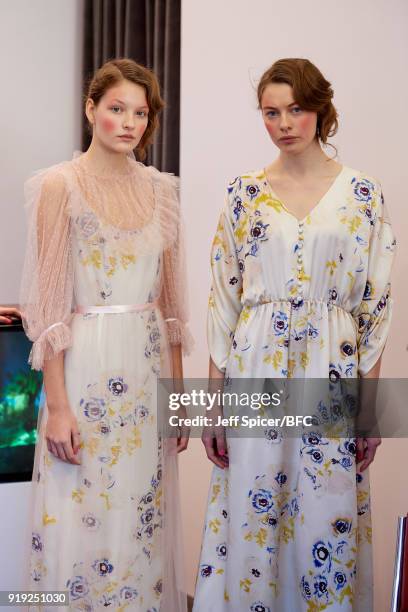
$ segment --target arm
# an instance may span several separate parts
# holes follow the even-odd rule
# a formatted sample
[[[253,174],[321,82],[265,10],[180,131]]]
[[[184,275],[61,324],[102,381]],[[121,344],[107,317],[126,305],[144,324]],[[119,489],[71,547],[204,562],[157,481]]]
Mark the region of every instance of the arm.
[[[207,335],[210,352],[209,375],[209,393],[215,393],[223,390],[225,373],[235,331],[242,307],[241,298],[243,281],[236,249],[236,243],[233,224],[230,213],[230,197],[234,198],[233,190],[226,198],[219,220],[211,251],[211,262],[212,282],[209,303],[207,323]],[[208,458],[216,465],[221,468],[228,467],[228,456],[225,435],[225,427],[204,427],[202,439]],[[210,414],[214,424],[222,414],[222,406],[217,406]]]
[[[176,178],[163,175],[160,180],[162,192],[172,208],[175,215],[176,231],[172,242],[164,251],[162,255],[162,275],[161,290],[159,300],[160,308],[165,321],[170,349],[170,354],[174,392],[183,393],[183,368],[182,353],[189,354],[192,347],[192,340],[188,327],[187,275],[185,256],[184,234],[177,192]],[[179,430],[179,434],[177,442],[177,452],[181,452],[187,448],[189,436],[189,429],[183,425]],[[179,416],[186,416],[180,408]]]
[[[71,250],[71,225],[68,210],[68,193],[64,177],[57,173],[45,174],[37,176],[26,184],[26,191],[30,216],[29,221],[28,243],[24,267],[21,291],[21,304],[23,325],[28,336],[33,342],[30,360],[34,369],[43,369],[45,391],[49,416],[47,422],[45,434],[49,451],[64,461],[79,463],[75,455],[78,449],[78,430],[75,418],[69,406],[65,387],[64,372],[64,351],[71,343],[70,321],[73,290],[73,276]]]
[[[380,374],[382,354],[384,350],[392,316],[392,303],[390,282],[392,266],[396,242],[384,206],[384,201],[379,184],[377,190],[377,197],[375,201],[376,215],[369,246],[369,250],[366,289],[362,300],[354,315],[358,325],[357,344],[359,359],[359,365],[360,383],[359,388],[360,418],[364,427],[364,416],[368,414],[368,424],[372,425],[372,416],[376,406],[377,384]],[[372,463],[378,447],[381,443],[381,437],[357,437],[357,447],[356,462],[361,464],[358,470],[363,471]]]

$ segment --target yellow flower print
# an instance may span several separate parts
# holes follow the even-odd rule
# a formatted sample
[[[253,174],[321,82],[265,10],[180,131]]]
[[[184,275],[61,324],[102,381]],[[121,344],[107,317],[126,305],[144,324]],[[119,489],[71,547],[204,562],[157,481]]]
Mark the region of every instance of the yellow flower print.
[[[82,265],[86,266],[90,265],[95,267],[99,270],[102,266],[102,255],[100,250],[98,249],[93,249],[88,257],[85,258],[81,260]]]
[[[247,225],[248,221],[247,216],[240,221],[235,230],[234,233],[238,243],[244,241],[246,237]]]
[[[218,533],[220,524],[220,522],[218,519],[214,519],[209,522],[209,526],[213,533]]]
[[[309,362],[309,357],[307,353],[308,352],[301,352],[300,355],[300,363],[301,367],[305,369]]]
[[[259,207],[259,205],[263,203],[267,206],[272,207],[276,212],[281,213],[283,209],[282,203],[277,199],[267,194],[263,193],[257,197],[255,201],[258,207]]]
[[[74,489],[71,495],[72,499],[78,503],[82,503],[85,492],[80,489]]]
[[[244,591],[248,593],[250,592],[251,582],[252,581],[247,578],[240,580],[240,588],[244,590]]]
[[[330,275],[333,275],[335,267],[336,268],[337,268],[337,264],[335,260],[328,260],[326,263],[326,269],[327,267],[330,271]]]
[[[43,525],[45,526],[51,524],[55,524],[57,521],[55,517],[48,515],[48,513],[46,512],[44,512],[43,517]]]
[[[361,222],[361,218],[357,216],[354,216],[353,218],[348,221],[348,227],[349,231],[351,234],[355,234],[360,226],[362,221]]]
[[[221,486],[219,485],[213,485],[212,490],[212,495],[211,502],[209,503],[213,503],[216,501],[219,494],[221,490]]]

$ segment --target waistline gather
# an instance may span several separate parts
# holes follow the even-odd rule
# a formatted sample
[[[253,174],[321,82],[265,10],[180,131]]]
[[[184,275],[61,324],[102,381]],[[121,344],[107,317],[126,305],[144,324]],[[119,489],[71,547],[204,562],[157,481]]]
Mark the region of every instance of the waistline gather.
[[[138,304],[122,305],[87,306],[81,305],[77,305],[74,311],[74,313],[83,315],[88,314],[119,314],[133,312],[139,312],[151,309],[158,307],[159,303],[157,299],[150,302]]]
[[[352,315],[351,311],[346,309],[345,307],[337,303],[333,300],[326,300],[318,298],[313,298],[299,299],[297,296],[292,298],[262,298],[257,302],[244,301],[243,306],[249,308],[253,308],[268,304],[281,303],[285,302],[291,304],[291,308],[298,309],[305,305],[312,304],[325,304],[329,310],[334,307],[338,308],[342,310],[348,314]]]

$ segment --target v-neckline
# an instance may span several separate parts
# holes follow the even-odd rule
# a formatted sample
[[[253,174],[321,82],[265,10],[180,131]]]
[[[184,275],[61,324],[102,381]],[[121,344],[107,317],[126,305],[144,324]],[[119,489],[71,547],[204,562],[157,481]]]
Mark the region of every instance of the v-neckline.
[[[332,182],[326,191],[317,203],[310,209],[306,215],[302,218],[297,217],[285,204],[282,200],[274,190],[267,177],[266,168],[263,168],[263,173],[266,185],[270,193],[281,205],[284,210],[299,223],[304,224],[308,217],[313,213],[320,207],[323,202],[333,190],[339,181],[340,177],[345,173],[346,166],[342,164],[342,168],[334,178]]]

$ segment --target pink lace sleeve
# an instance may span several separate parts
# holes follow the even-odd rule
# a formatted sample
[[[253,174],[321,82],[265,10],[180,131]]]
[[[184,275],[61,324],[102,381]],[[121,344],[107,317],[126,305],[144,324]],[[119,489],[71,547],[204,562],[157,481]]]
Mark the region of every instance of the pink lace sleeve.
[[[183,223],[178,196],[179,188],[178,178],[168,174],[151,170],[156,184],[155,190],[158,195],[161,212],[164,247],[162,259],[162,281],[161,292],[159,300],[162,313],[167,325],[168,339],[171,345],[181,345],[185,355],[190,354],[194,343],[187,324],[189,315],[187,288],[187,274]]]
[[[25,332],[33,344],[29,360],[33,369],[39,370],[43,368],[44,361],[53,357],[62,350],[70,346],[71,342],[70,320],[73,295],[73,276],[71,246],[71,221],[68,211],[68,190],[65,177],[55,166],[51,169],[40,171],[26,182],[25,187],[26,206],[28,215],[28,237],[20,295],[20,305]]]

